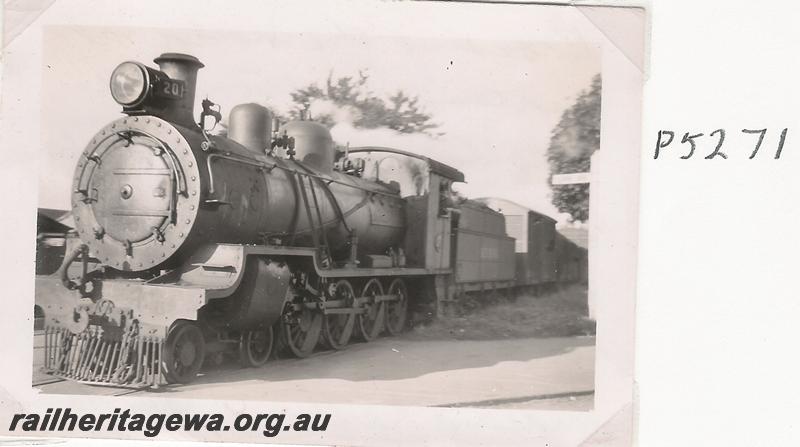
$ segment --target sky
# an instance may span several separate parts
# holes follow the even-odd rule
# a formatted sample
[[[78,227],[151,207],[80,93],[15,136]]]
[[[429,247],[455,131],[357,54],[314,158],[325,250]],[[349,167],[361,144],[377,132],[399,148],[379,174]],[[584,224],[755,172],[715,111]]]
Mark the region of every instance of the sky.
[[[68,208],[70,183],[77,157],[97,129],[120,116],[120,108],[112,99],[107,88],[111,71],[123,60],[137,60],[155,67],[151,60],[164,52],[181,52],[196,55],[205,65],[198,75],[197,102],[206,96],[222,106],[223,115],[238,103],[259,102],[285,112],[292,107],[291,91],[314,82],[322,85],[330,72],[336,77],[354,75],[364,69],[369,75],[369,90],[382,97],[400,90],[419,97],[419,102],[435,119],[444,135],[438,138],[402,135],[389,130],[358,130],[344,123],[331,129],[335,140],[353,146],[370,145],[395,147],[426,155],[464,171],[468,183],[455,185],[455,189],[471,198],[494,196],[506,198],[564,221],[550,202],[545,154],[551,131],[563,113],[601,70],[599,48],[585,43],[433,37],[397,37],[366,34],[246,31],[221,33],[214,30],[83,26],[46,26],[43,36],[43,66],[42,87],[45,100],[42,109],[43,144],[39,176],[40,207]]]

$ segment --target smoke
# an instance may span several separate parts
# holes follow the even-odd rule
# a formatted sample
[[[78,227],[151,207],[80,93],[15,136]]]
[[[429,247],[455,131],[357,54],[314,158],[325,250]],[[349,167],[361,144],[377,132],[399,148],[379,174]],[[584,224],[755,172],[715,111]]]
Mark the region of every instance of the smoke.
[[[355,122],[360,116],[360,112],[354,107],[347,105],[336,105],[333,101],[326,99],[313,99],[308,105],[308,109],[312,120],[317,121],[325,121],[329,118],[334,123],[346,122],[351,123]]]
[[[325,121],[325,117],[329,118],[331,122],[335,123],[330,130],[333,138],[336,143],[343,146],[347,145],[351,147],[368,146],[378,146],[391,147],[421,154],[429,154],[437,145],[441,145],[442,140],[423,134],[414,134],[402,133],[386,127],[370,128],[371,129],[356,127],[354,123],[361,117],[361,113],[357,108],[347,105],[339,105],[327,99],[315,99],[310,103],[309,108],[312,119],[316,120]]]

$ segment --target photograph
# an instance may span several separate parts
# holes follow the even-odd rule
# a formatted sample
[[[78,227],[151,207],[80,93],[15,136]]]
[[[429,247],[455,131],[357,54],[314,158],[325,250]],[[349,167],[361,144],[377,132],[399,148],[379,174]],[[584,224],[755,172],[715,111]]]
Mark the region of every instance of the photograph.
[[[154,432],[146,413],[115,426],[121,408],[142,404],[179,408],[202,403],[349,406],[355,415],[426,408],[456,417],[464,408],[497,417],[504,410],[530,417],[576,417],[584,427],[567,436],[585,439],[611,415],[622,414],[622,438],[631,434],[633,322],[636,254],[635,190],[638,184],[638,147],[619,143],[627,122],[639,126],[645,18],[641,9],[521,4],[375,1],[371,2],[278,2],[219,15],[254,16],[241,22],[215,20],[211,9],[200,8],[176,27],[160,19],[154,2],[106,22],[109,3],[76,20],[90,2],[78,2],[73,12],[57,1],[38,23],[33,62],[38,100],[35,187],[28,210],[36,213],[35,267],[29,295],[17,297],[31,316],[18,350],[25,351],[28,397],[46,400],[51,427],[68,425],[59,400],[101,399],[113,422],[93,426],[104,437]],[[309,427],[262,424],[262,443],[285,430],[302,437],[336,424],[337,414],[318,410]],[[629,34],[602,32],[617,20],[628,24]],[[21,416],[14,424],[54,430]],[[455,23],[435,30],[433,21],[452,17]],[[257,17],[266,17],[284,26],[259,26]],[[335,13],[346,6],[353,14],[344,20]],[[16,83],[5,74],[4,94]],[[616,65],[634,65],[630,74]]]

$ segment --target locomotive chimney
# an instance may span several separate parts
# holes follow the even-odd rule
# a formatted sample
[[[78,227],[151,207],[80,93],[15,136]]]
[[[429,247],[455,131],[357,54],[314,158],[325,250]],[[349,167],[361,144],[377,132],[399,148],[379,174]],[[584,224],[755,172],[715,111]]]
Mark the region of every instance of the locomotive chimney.
[[[268,109],[260,105],[253,103],[239,104],[232,109],[229,116],[228,138],[232,139],[252,151],[263,154],[269,149],[271,136],[271,118]]]
[[[177,122],[189,126],[196,125],[194,117],[194,102],[195,98],[197,75],[198,70],[205,66],[195,57],[190,55],[178,53],[164,53],[153,61],[159,65],[160,70],[167,74],[171,79],[183,81],[185,85],[182,98],[176,101],[174,107],[173,111],[171,111],[172,119]]]

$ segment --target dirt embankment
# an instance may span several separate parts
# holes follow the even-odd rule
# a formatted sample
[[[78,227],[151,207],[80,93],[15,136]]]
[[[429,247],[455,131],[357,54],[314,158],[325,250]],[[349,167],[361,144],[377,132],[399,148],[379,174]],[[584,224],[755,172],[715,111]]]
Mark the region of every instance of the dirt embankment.
[[[587,294],[586,286],[573,285],[538,296],[524,295],[514,298],[482,303],[477,299],[470,303],[472,309],[457,317],[441,317],[428,324],[416,326],[406,336],[411,338],[485,340],[509,338],[546,337],[563,337],[595,334],[595,322],[588,319]]]

